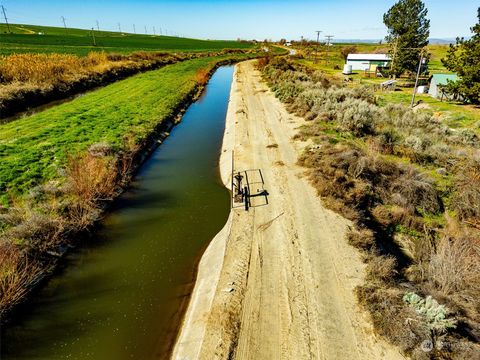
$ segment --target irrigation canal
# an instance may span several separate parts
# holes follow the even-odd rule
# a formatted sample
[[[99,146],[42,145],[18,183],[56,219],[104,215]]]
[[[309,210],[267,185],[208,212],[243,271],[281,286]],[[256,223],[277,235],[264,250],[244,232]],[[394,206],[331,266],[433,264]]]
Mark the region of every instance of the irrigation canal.
[[[62,268],[36,295],[23,309],[15,321],[1,330],[1,360],[40,359],[44,360],[69,359],[121,360],[126,359],[162,359],[167,356],[175,336],[193,284],[196,265],[204,249],[226,221],[229,211],[229,193],[220,183],[218,161],[234,67],[226,66],[218,69],[211,79],[202,97],[187,110],[181,123],[172,130],[171,134],[142,167],[131,189],[115,202],[114,209],[106,218],[94,237],[68,255]]]

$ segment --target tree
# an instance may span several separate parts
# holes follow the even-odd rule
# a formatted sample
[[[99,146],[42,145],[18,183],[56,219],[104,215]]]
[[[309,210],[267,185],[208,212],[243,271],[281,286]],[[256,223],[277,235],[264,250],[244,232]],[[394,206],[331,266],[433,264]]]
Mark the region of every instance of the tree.
[[[416,72],[422,49],[428,45],[430,21],[427,17],[428,11],[424,4],[421,0],[400,0],[392,6],[384,16],[383,20],[388,29],[388,34],[386,39],[389,44],[389,52],[392,62],[390,71],[392,75],[399,76],[407,71],[413,74]]]
[[[346,61],[349,54],[352,54],[357,53],[357,47],[352,45],[353,46],[345,46],[340,49],[340,53],[344,60]]]
[[[467,102],[478,104],[480,103],[480,8],[478,8],[478,23],[471,28],[473,35],[469,41],[458,37],[455,45],[451,44],[447,53],[446,58],[442,59],[442,62],[447,69],[456,73],[460,79],[455,82],[449,81],[445,89],[448,94],[459,95]]]

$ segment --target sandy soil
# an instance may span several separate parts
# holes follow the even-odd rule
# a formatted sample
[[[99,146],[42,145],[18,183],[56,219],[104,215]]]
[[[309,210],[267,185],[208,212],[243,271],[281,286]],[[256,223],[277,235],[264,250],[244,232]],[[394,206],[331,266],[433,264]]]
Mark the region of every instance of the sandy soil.
[[[230,188],[231,180],[231,157],[234,150],[234,166],[236,171],[261,168],[269,195],[269,204],[262,207],[263,198],[256,198],[249,212],[240,208],[233,209],[225,227],[210,244],[200,263],[197,281],[173,355],[176,360],[201,359],[403,359],[396,349],[374,336],[367,314],[360,310],[355,299],[354,288],[363,282],[364,268],[358,252],[347,244],[344,236],[350,222],[325,208],[303,174],[305,170],[295,164],[304,145],[291,139],[304,121],[289,114],[261,80],[260,74],[254,67],[254,61],[237,64],[232,86],[222,153],[220,161],[223,182]]]

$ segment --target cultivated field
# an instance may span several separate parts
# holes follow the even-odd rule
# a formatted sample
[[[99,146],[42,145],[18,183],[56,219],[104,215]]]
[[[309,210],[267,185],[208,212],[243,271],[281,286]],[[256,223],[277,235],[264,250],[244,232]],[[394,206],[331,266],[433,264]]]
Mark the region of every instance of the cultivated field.
[[[121,147],[124,136],[129,136],[139,141],[151,132],[163,119],[173,116],[176,108],[197,84],[196,77],[199,71],[209,72],[216,63],[223,60],[241,58],[246,55],[235,55],[214,58],[209,57],[187,61],[129,78],[110,85],[69,102],[28,117],[17,120],[7,124],[0,125],[0,152],[2,159],[0,166],[0,186],[1,198],[5,204],[7,197],[7,190],[17,194],[24,194],[37,185],[57,177],[68,153],[75,153],[97,142],[106,142],[115,147]]]
[[[127,54],[136,51],[166,51],[170,52],[199,51],[217,51],[223,49],[249,49],[254,46],[250,43],[233,41],[203,40],[166,36],[159,36],[116,32],[94,31],[97,46],[93,46],[92,34],[90,30],[74,29],[70,28],[66,29],[59,27],[50,27],[30,25],[10,24],[11,34],[7,32],[6,24],[0,24],[0,55],[8,55],[14,53],[50,53],[73,54],[84,56],[93,51],[101,51]]]

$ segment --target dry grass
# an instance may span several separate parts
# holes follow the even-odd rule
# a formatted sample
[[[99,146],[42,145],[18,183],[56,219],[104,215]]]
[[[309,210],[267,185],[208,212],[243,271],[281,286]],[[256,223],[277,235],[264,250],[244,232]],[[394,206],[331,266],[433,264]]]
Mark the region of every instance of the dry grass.
[[[461,164],[460,163],[455,182],[456,193],[454,199],[454,207],[460,219],[468,221],[480,228],[480,159],[471,159],[465,164]]]
[[[86,204],[90,204],[98,201],[111,200],[115,194],[117,185],[118,173],[116,163],[116,159],[110,156],[99,156],[88,152],[84,154],[68,157],[68,163],[66,169],[71,193],[78,197],[79,201]]]
[[[367,265],[367,275],[366,279],[372,283],[381,282],[393,282],[397,273],[396,266],[397,268],[397,263],[395,258],[391,256],[373,256]]]
[[[45,271],[45,267],[40,265],[37,261],[28,258],[26,254],[13,245],[4,243],[0,243],[0,318],[13,306],[21,301],[25,295],[31,288],[33,283],[39,280],[41,276]]]
[[[459,227],[452,218],[449,224],[445,230],[443,236],[432,251],[425,269],[426,279],[432,281],[437,289],[445,296],[451,296],[465,300],[476,306],[477,310],[480,314],[480,304],[475,304],[476,300],[480,298],[480,232]]]
[[[195,81],[196,81],[198,85],[203,86],[207,84],[209,79],[209,74],[206,70],[202,69],[198,70],[195,76]]]
[[[354,227],[348,230],[347,239],[349,244],[360,249],[366,250],[370,250],[375,247],[375,237],[373,231],[367,228],[358,228]]]
[[[19,82],[46,86],[55,84],[68,82],[88,73],[96,72],[108,67],[110,62],[105,53],[92,52],[87,56],[82,58],[74,55],[56,54],[17,54],[6,56],[0,58],[0,83],[5,84]]]

